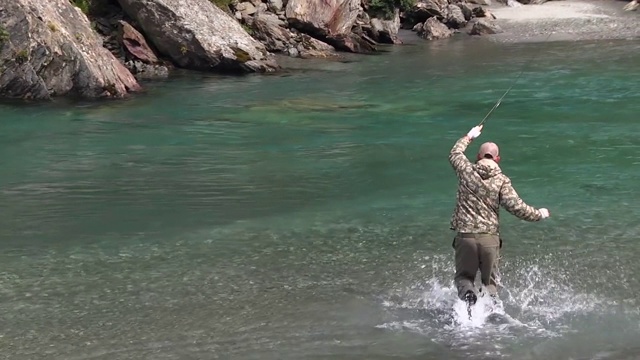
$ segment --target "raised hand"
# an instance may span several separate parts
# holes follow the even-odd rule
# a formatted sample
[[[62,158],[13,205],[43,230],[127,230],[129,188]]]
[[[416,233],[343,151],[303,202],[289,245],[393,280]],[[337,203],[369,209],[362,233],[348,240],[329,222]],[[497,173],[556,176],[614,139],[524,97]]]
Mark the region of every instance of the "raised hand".
[[[544,219],[550,217],[550,213],[548,209],[544,208],[542,208],[538,210],[543,220]]]
[[[469,131],[467,135],[471,140],[472,140],[480,136],[483,126],[484,125],[478,125],[480,126],[476,126]]]

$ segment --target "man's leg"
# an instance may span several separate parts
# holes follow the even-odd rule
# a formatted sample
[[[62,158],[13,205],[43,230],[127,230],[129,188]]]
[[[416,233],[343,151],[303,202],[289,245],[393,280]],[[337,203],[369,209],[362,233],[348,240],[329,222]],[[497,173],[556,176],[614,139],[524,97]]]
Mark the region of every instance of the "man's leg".
[[[483,234],[478,236],[478,247],[480,263],[479,266],[481,274],[481,281],[490,296],[497,296],[498,286],[500,241],[499,237],[496,235]]]
[[[478,254],[478,247],[475,236],[472,234],[457,234],[454,245],[455,251],[455,263],[456,267],[455,282],[458,292],[458,297],[464,301],[466,293],[470,291],[475,294],[474,280],[479,267]]]

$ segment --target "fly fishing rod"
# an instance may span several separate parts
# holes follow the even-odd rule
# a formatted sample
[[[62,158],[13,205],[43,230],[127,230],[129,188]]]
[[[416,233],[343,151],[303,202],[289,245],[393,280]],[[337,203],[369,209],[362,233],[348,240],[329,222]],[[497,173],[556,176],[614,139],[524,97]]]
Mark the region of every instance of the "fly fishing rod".
[[[537,56],[540,52],[537,52],[523,67],[523,68],[518,75],[512,84],[498,100],[495,104],[485,116],[479,124],[478,126],[483,125],[496,108],[500,105],[502,101],[511,90],[524,72],[527,67]],[[550,37],[553,33],[549,33],[547,37],[544,42],[546,42]]]

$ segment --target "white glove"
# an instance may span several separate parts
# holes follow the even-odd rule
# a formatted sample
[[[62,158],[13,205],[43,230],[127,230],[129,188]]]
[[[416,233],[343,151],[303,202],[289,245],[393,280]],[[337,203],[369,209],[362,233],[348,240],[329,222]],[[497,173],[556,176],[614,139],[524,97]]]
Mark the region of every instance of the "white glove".
[[[483,125],[478,125],[480,126],[476,126],[469,131],[467,135],[472,140],[480,136]]]
[[[542,208],[538,210],[542,218],[543,219],[548,218],[550,215],[549,210],[545,208]]]

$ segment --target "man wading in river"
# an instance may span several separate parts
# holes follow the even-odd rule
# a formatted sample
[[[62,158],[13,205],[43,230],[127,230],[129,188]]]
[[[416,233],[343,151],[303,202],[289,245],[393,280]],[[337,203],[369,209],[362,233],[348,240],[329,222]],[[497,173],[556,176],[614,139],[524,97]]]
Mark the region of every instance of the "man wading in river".
[[[451,221],[451,229],[457,232],[454,241],[456,273],[455,280],[459,298],[471,305],[475,304],[477,297],[474,285],[476,273],[480,269],[482,285],[494,299],[497,295],[497,284],[499,252],[502,245],[499,233],[499,214],[500,206],[504,207],[508,212],[526,221],[537,221],[549,217],[549,211],[544,208],[537,209],[526,204],[515,191],[508,176],[503,174],[498,164],[500,160],[498,145],[490,142],[482,144],[477,155],[477,162],[473,165],[463,153],[471,142],[480,135],[482,128],[482,124],[470,130],[468,134],[457,141],[451,150],[449,160],[456,173],[458,179],[457,202]]]

